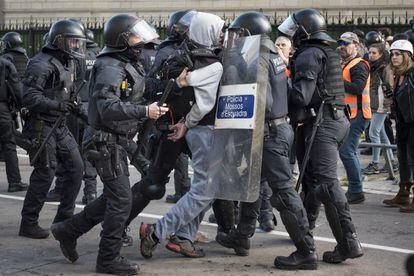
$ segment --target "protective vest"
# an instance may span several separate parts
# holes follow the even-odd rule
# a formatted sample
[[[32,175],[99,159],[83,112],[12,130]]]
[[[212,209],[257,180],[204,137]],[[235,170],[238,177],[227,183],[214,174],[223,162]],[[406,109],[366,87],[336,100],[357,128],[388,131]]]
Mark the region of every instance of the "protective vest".
[[[28,55],[26,55],[22,53],[11,51],[9,51],[3,55],[3,57],[11,61],[14,65],[16,69],[19,79],[22,79],[26,70],[29,60],[27,56]]]
[[[269,81],[271,89],[267,91],[266,100],[266,104],[265,119],[270,120],[283,117],[288,114],[288,89],[286,71],[286,66],[283,61],[281,57],[275,52],[271,51],[269,54]]]
[[[85,71],[84,78],[86,82],[85,84],[79,93],[80,98],[82,102],[88,102],[89,100],[89,86],[90,78],[93,66],[96,60],[96,58],[99,53],[99,48],[97,47],[93,47],[95,48],[87,48],[85,54],[84,66]]]
[[[362,95],[356,95],[345,93],[345,103],[349,106],[351,114],[350,116],[351,120],[357,116],[358,108],[362,109],[363,117],[366,119],[371,119],[372,115],[371,112],[369,91],[370,87],[370,77],[369,75],[363,90]],[[342,65],[343,75],[343,80],[345,81],[352,82],[350,69],[360,62],[364,62],[369,68],[369,63],[363,59],[359,57],[352,59],[347,65]]]
[[[59,102],[64,102],[69,100],[73,91],[74,79],[74,65],[72,61],[68,66],[64,66],[58,59],[50,55],[43,53],[46,59],[47,58],[49,63],[52,64],[55,69],[56,74],[55,72],[52,76],[52,80],[49,87],[44,87],[44,96],[52,100],[55,100]],[[39,114],[42,118],[49,121],[50,114],[53,117],[57,117],[61,115],[61,112],[49,110],[47,114]]]
[[[141,99],[144,91],[145,81],[143,72],[139,71],[129,63],[123,62],[108,56],[104,56],[97,59],[97,64],[93,69],[91,80],[91,85],[98,91],[90,91],[90,93],[98,93],[92,98],[112,98],[114,93],[119,98],[121,102],[125,102],[138,103]],[[102,120],[99,116],[95,102],[89,102],[88,123],[96,129],[124,136],[133,137],[137,132],[137,119],[121,120],[123,121]],[[97,87],[94,83],[97,77],[95,72],[100,65],[108,69],[102,71],[101,69],[99,79],[104,80],[108,80],[108,83],[101,87]],[[124,79],[114,79],[113,73],[109,70],[112,67],[122,68],[124,72]]]

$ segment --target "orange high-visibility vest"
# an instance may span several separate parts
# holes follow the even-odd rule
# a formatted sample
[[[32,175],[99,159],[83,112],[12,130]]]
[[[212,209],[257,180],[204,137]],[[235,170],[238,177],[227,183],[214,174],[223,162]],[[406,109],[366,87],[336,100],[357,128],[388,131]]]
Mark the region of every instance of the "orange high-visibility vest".
[[[369,93],[370,85],[370,76],[369,74],[365,85],[362,95],[356,95],[345,93],[345,104],[350,107],[351,114],[350,118],[352,119],[357,116],[358,108],[358,100],[362,109],[363,117],[366,119],[371,119],[372,115],[370,105],[370,97]],[[343,80],[352,83],[350,69],[360,62],[364,62],[370,69],[369,63],[365,60],[359,57],[355,58],[347,64],[341,66],[343,71]]]
[[[289,68],[286,68],[286,69],[285,73],[288,78],[292,77],[291,76],[291,72]]]

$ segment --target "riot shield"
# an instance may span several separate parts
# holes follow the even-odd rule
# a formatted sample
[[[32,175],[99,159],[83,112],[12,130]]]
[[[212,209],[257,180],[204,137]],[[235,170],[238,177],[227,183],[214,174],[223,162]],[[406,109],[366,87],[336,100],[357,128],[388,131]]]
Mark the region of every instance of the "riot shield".
[[[223,56],[223,75],[218,96],[216,116],[215,120],[213,145],[209,154],[209,159],[207,194],[219,199],[252,202],[258,200],[260,189],[261,169],[264,124],[268,68],[260,60],[266,58],[266,54],[261,46],[261,35],[236,38],[225,46]]]

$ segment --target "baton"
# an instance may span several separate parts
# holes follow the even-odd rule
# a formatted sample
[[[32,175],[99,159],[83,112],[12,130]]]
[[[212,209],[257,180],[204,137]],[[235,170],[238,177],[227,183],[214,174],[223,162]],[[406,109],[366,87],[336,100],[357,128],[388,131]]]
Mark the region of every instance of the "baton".
[[[41,152],[42,152],[51,136],[57,128],[62,123],[66,116],[66,113],[62,113],[58,118],[49,132],[45,138],[37,151],[30,162],[30,165],[33,166],[39,157]],[[80,85],[70,98],[69,101],[75,101],[81,89],[82,89],[86,82],[87,81],[83,80]]]
[[[310,139],[306,148],[305,153],[303,160],[302,165],[298,179],[296,184],[295,189],[298,192],[305,173],[306,168],[309,160],[310,153],[316,134],[317,130],[320,125],[322,121],[322,117],[323,109],[325,102],[326,101],[322,101],[317,113],[315,122],[314,122]]]

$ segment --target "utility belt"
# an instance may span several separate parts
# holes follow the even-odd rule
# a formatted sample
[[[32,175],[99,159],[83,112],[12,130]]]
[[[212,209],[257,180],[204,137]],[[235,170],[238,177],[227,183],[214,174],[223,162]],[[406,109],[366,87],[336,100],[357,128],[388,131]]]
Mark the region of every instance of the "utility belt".
[[[277,128],[278,126],[283,124],[287,124],[289,121],[288,117],[284,116],[284,117],[277,118],[265,121],[264,132],[264,137],[269,137],[271,132],[273,136],[277,132]]]
[[[128,170],[122,164],[121,160],[122,156],[120,151],[121,147],[119,143],[120,136],[116,134],[110,133],[100,130],[95,130],[94,136],[83,144],[84,154],[88,161],[96,168],[97,172],[100,177],[102,181],[107,181],[112,180],[124,174]]]
[[[322,111],[323,113],[323,118],[327,118],[331,119],[338,120],[346,116],[345,107],[343,106],[335,106],[337,105],[326,103],[328,104],[325,104]]]
[[[271,129],[275,128],[279,125],[283,124],[288,123],[288,118],[284,116],[284,117],[277,118],[275,119],[267,120],[266,123],[270,130]]]

